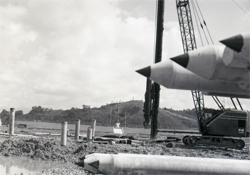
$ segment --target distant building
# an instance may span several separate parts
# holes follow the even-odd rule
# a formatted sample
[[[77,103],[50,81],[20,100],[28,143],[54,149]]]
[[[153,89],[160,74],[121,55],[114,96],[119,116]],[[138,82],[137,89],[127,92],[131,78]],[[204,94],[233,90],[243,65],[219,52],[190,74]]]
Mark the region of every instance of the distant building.
[[[83,109],[90,109],[90,105],[82,105],[83,107]]]

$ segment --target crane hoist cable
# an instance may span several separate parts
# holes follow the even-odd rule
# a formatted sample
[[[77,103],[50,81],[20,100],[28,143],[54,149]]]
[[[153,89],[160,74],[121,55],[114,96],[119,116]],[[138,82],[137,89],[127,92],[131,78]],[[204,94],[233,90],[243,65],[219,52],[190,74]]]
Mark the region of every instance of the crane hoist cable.
[[[202,37],[198,26],[197,17],[199,18],[199,21],[201,25],[201,27],[203,31],[207,41],[207,44],[209,44],[206,34],[205,30],[204,30],[203,26],[199,17],[199,15],[197,11],[194,3],[190,3],[192,4],[192,9],[193,7],[194,14],[196,21],[197,27],[199,31],[200,36],[202,44],[203,47],[204,45],[202,39]],[[225,110],[224,106],[223,105],[220,101],[218,97],[216,96],[212,96],[213,99],[219,108],[223,111]],[[206,26],[208,33],[210,32],[209,31],[206,25],[205,19],[204,18],[202,14],[198,4],[196,0],[196,5],[197,5],[201,16],[204,24]],[[212,44],[214,44],[210,34],[209,34]]]
[[[197,19],[197,15],[199,15],[195,13],[197,12],[194,10],[194,5],[195,4],[191,3],[192,4],[192,8],[194,12],[195,21],[196,23],[199,34],[201,41],[202,46],[204,46],[203,41],[200,30]]]
[[[232,0],[244,13],[250,17],[250,15],[238,4],[233,0]]]
[[[198,3],[197,0],[193,0],[196,2],[196,5],[198,9],[200,14],[203,21],[203,23],[207,30],[207,32],[209,36],[212,43],[213,45],[214,43],[208,28],[207,26],[204,18]],[[207,45],[208,44],[210,43],[208,42],[206,34],[201,21],[198,13],[194,3],[192,3],[192,5],[194,12],[195,15],[194,15],[196,19],[196,15],[197,15],[202,29],[204,33],[205,37],[207,41]],[[217,96],[212,96],[212,97],[219,107],[220,109],[224,110],[224,108]],[[235,99],[237,100],[238,104],[241,109],[242,111],[243,109],[240,102],[238,98],[236,97]],[[231,98],[231,100],[235,108],[236,110],[237,108],[233,100],[233,98]],[[201,36],[200,34],[200,38],[202,38]],[[203,43],[202,41],[202,45],[203,47]],[[197,19],[196,22],[197,24]],[[197,25],[198,27],[198,24]]]
[[[214,43],[209,31],[204,18],[199,6],[198,2],[195,0],[197,8],[195,6],[195,3],[192,3],[193,11],[194,9],[195,18],[196,18],[196,14],[197,15],[202,29],[204,33],[205,38],[206,36],[207,44],[209,44],[206,33],[204,29],[201,21],[199,17],[199,13],[200,13],[200,15],[203,21],[203,23],[207,30],[207,32],[209,35],[210,39],[213,45]],[[223,105],[217,96],[212,96],[213,99],[219,108],[224,111],[226,109],[224,108],[225,102],[224,105]],[[199,12],[198,14],[197,7],[199,10]],[[198,26],[198,23],[196,19],[197,26]],[[200,35],[201,41],[202,39],[202,38]],[[204,47],[203,43],[202,41],[202,47],[203,45]],[[196,27],[198,28],[199,31],[199,27]]]
[[[195,0],[196,3],[199,11],[201,15],[203,22],[203,23],[206,28],[209,35],[210,39],[212,43],[213,44],[214,44],[211,36],[205,21],[201,11],[198,3],[197,0]]]
[[[195,15],[196,13],[201,27],[202,29],[207,42],[209,45],[209,42],[205,33],[205,31],[202,24],[200,17],[197,10],[195,6],[195,3],[193,7],[194,7]]]

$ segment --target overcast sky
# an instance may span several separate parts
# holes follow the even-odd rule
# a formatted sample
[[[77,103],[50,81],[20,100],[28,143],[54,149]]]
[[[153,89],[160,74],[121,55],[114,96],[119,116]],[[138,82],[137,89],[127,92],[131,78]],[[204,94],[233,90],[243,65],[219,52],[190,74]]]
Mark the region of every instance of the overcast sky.
[[[13,106],[17,110],[39,106],[56,109],[69,109],[73,107],[81,108],[83,104],[97,107],[113,102],[136,100],[144,100],[146,81],[144,77],[134,71],[153,63],[155,46],[155,26],[156,0],[38,0],[34,1],[22,0],[0,0],[0,7],[0,107],[8,109]],[[249,0],[239,0],[235,1],[243,8],[241,9],[231,0],[197,0],[215,44],[221,44],[217,41],[250,30],[250,5]],[[183,53],[175,0],[165,0],[165,12],[163,50],[162,60]],[[161,95],[160,106],[175,109],[185,109],[194,107],[190,91],[172,90],[161,87]],[[210,96],[205,96],[205,106],[210,107],[216,107]],[[243,107],[250,110],[249,100],[242,100]],[[201,47],[196,24],[194,24],[198,46]],[[230,108],[229,99],[221,98],[223,104]],[[241,10],[247,11],[248,15]]]

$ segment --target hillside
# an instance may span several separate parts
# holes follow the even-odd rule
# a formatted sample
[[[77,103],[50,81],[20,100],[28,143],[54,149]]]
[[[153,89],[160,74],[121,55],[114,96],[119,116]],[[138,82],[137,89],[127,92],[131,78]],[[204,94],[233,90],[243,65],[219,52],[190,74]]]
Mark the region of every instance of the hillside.
[[[104,126],[114,126],[117,122],[121,123],[122,128],[126,125],[128,127],[143,127],[143,123],[144,119],[143,114],[143,101],[134,100],[132,101],[117,103],[113,103],[102,106],[99,108],[91,108],[84,105],[82,109],[76,108],[72,108],[68,110],[56,110],[45,108],[38,106],[32,107],[32,110],[27,114],[23,114],[22,111],[16,111],[16,120],[23,120],[34,121],[32,120],[60,123],[58,122],[66,121],[69,123],[74,123],[76,119],[80,119],[82,124],[91,124],[92,120],[96,118],[97,125]],[[159,128],[172,129],[193,129],[197,128],[197,124],[195,112],[194,110],[187,110],[177,111],[170,109],[164,108],[159,110],[158,120],[159,122]],[[8,124],[8,119],[9,111],[3,110],[1,114],[1,120]]]

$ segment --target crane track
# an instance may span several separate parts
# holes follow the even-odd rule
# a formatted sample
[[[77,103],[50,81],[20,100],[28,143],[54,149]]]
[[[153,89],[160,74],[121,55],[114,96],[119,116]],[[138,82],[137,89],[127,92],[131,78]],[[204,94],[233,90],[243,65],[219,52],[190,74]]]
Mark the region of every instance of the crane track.
[[[187,135],[183,137],[182,142],[186,145],[193,147],[198,146],[208,146],[228,148],[241,149],[243,149],[245,146],[245,142],[241,139],[237,139],[229,137],[217,136],[191,136]]]

